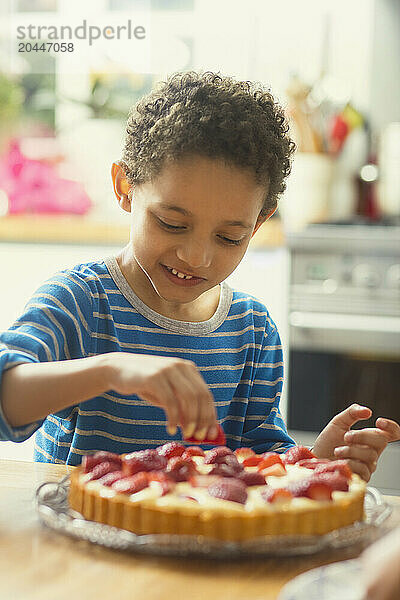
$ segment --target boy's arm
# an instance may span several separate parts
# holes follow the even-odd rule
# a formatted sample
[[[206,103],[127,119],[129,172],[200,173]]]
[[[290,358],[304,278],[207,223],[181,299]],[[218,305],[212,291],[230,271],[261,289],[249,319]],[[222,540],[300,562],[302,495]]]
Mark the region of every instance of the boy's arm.
[[[280,337],[275,325],[270,320],[270,329],[264,334],[263,342],[251,388],[251,396],[249,397],[242,439],[242,445],[251,447],[258,453],[269,451],[285,451],[295,445],[295,441],[288,434],[285,423],[280,413],[279,407],[283,384],[283,357]]]
[[[93,357],[55,362],[31,363],[20,364],[3,372],[0,397],[3,415],[10,426],[15,428],[44,419],[50,414],[89,399],[109,389],[110,370],[104,358],[105,354]]]
[[[167,415],[169,427],[174,434],[178,425],[182,427],[185,437],[189,437],[199,431],[213,429],[209,435],[214,440],[218,433],[214,400],[212,395],[195,364],[190,361],[176,358],[150,355],[139,355],[123,352],[111,352],[106,354],[80,359],[47,363],[35,363],[18,365],[3,373],[1,392],[1,400],[4,417],[12,427],[18,427],[44,418],[49,414],[91,398],[111,389],[121,394],[129,396],[135,394],[152,404],[163,408]]]

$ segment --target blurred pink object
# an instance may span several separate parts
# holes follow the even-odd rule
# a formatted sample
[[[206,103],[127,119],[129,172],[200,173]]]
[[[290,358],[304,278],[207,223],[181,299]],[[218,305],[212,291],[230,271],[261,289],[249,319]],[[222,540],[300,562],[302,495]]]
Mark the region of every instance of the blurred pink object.
[[[9,214],[43,213],[52,214],[60,213],[77,214],[86,214],[93,204],[86,193],[82,184],[59,177],[54,167],[41,161],[29,159],[22,154],[18,141],[14,140],[10,144],[9,151],[0,158],[0,188],[6,192],[9,202]]]

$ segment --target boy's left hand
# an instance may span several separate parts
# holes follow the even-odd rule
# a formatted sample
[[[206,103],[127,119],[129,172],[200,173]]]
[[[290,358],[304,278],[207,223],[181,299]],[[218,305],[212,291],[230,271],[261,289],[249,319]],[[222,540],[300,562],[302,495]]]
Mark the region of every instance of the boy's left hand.
[[[314,445],[313,452],[318,458],[341,459],[346,459],[351,469],[367,482],[376,468],[377,460],[389,441],[394,441],[396,437],[396,423],[388,420],[390,425],[384,429],[379,427],[373,428],[366,428],[359,430],[349,430],[356,422],[370,418],[372,412],[369,408],[353,404],[333,418],[319,435]]]

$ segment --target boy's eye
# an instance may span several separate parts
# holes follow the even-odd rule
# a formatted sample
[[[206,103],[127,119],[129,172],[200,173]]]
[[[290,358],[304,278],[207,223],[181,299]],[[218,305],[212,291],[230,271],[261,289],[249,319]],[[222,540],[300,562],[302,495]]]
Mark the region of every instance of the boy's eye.
[[[158,221],[161,226],[169,230],[172,230],[177,231],[185,229],[185,227],[183,226],[177,226],[166,223],[166,222],[159,218],[157,218]]]
[[[236,245],[240,245],[243,241],[243,239],[239,239],[237,240],[225,237],[226,236],[219,236],[222,241],[228,244]]]

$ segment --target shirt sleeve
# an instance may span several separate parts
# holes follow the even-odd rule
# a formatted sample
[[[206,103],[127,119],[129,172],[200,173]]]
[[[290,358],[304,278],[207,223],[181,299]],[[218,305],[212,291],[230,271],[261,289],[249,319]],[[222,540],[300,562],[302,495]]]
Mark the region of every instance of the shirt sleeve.
[[[242,438],[242,446],[251,447],[255,452],[260,453],[268,451],[283,452],[297,444],[289,435],[279,407],[283,384],[283,358],[281,340],[275,324],[268,318],[270,326],[263,336],[263,342],[252,382],[252,390],[248,403]]]
[[[91,321],[93,313],[91,292],[83,278],[72,272],[65,271],[56,275],[44,283],[35,293],[26,306],[23,313],[10,328],[0,334],[0,440],[22,442],[29,438],[42,424],[44,419],[19,427],[12,427],[7,421],[3,412],[1,400],[1,388],[3,373],[9,369],[24,363],[47,362],[87,357],[91,352]]]

